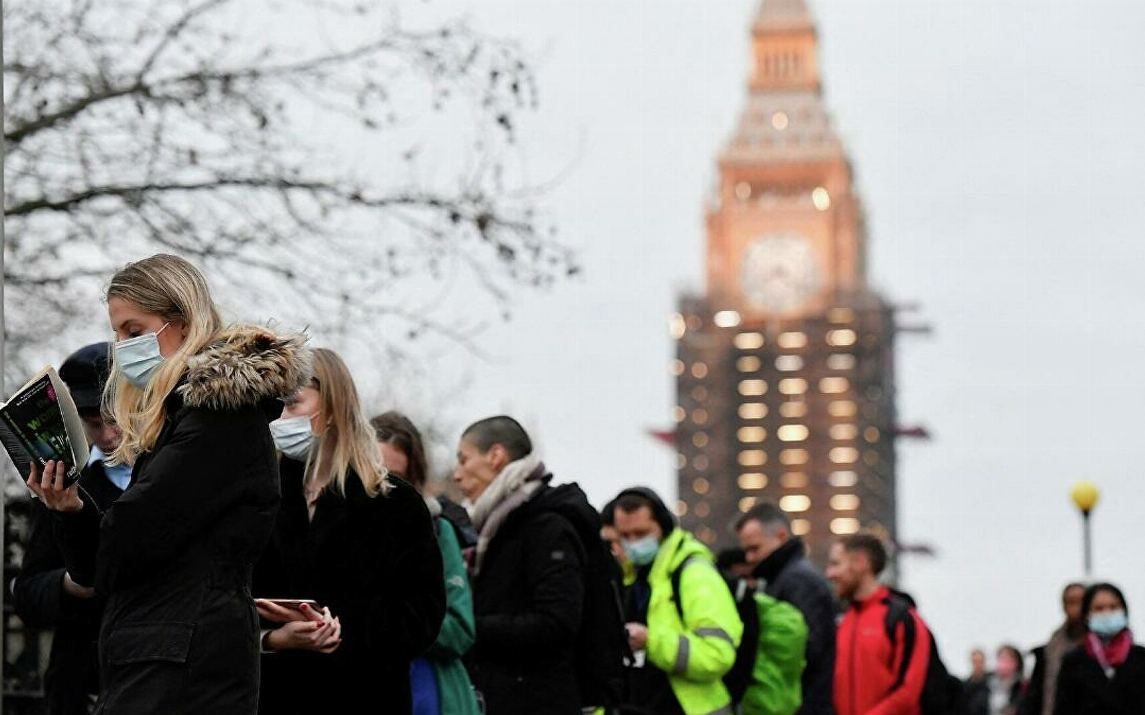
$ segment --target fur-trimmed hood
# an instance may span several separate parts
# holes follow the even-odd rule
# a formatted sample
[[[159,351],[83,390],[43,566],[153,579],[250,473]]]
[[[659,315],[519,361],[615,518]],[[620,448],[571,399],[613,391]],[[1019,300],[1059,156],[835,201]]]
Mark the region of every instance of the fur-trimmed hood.
[[[312,351],[306,344],[309,338],[300,334],[279,334],[267,327],[254,325],[239,325],[225,329],[221,337],[202,351],[189,359],[185,382],[179,389],[185,405],[217,410],[231,410],[260,403],[265,398],[288,398],[309,382],[312,372]]]

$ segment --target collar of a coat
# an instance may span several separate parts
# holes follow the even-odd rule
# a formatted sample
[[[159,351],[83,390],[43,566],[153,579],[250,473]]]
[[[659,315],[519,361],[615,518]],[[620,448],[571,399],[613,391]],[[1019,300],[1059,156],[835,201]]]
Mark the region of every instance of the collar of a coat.
[[[801,537],[793,536],[765,559],[757,565],[752,574],[755,578],[760,578],[768,582],[774,581],[783,570],[790,562],[803,555],[805,547]]]
[[[712,563],[712,554],[706,546],[688,532],[680,528],[675,528],[661,543],[660,547],[648,576],[649,584],[661,580],[669,580],[673,571],[690,558],[699,558]]]
[[[240,325],[226,329],[218,339],[188,360],[187,370],[176,391],[185,406],[219,410],[232,410],[257,404],[271,398],[288,398],[310,382],[312,371],[312,352],[306,345],[307,338],[299,334],[279,334],[264,326]]]

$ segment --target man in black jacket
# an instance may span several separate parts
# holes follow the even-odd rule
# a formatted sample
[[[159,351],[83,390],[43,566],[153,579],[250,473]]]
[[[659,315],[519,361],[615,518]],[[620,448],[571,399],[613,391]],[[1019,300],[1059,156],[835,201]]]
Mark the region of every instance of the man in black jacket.
[[[560,501],[576,494],[549,486],[552,476],[533,452],[532,443],[522,426],[510,417],[497,416],[472,424],[461,436],[454,479],[472,505],[469,511],[480,538],[470,558],[477,640],[467,659],[474,685],[483,695],[488,715],[580,715],[581,695],[577,678],[576,646],[583,613],[585,549],[573,524],[563,516]],[[596,515],[581,493],[574,508],[586,509],[593,519]]]
[[[753,507],[736,524],[738,538],[747,560],[753,567],[750,578],[770,596],[791,603],[802,613],[809,629],[806,651],[806,665],[802,678],[803,703],[799,711],[800,715],[833,715],[833,689],[836,637],[835,615],[831,587],[823,576],[819,574],[805,557],[805,546],[801,539],[791,534],[791,522],[785,513],[772,503],[762,502]]]
[[[96,645],[103,601],[95,596],[93,589],[77,586],[65,572],[64,561],[53,533],[53,521],[42,504],[37,501],[33,503],[32,521],[22,566],[12,585],[14,608],[23,622],[31,627],[55,629],[44,683],[49,715],[84,715],[89,712],[98,688]],[[130,479],[130,468],[106,465],[104,460],[119,444],[119,434],[114,425],[104,421],[100,410],[101,394],[108,371],[109,343],[87,345],[69,356],[60,367],[59,376],[68,386],[84,424],[87,439],[92,445],[90,459],[80,478],[80,485],[103,511],[122,493]]]

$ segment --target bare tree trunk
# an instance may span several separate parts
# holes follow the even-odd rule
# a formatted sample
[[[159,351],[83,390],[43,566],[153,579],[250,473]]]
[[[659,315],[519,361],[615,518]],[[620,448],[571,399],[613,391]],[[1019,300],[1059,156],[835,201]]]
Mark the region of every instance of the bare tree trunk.
[[[6,246],[4,227],[5,219],[0,215],[0,396],[6,397],[6,387],[4,381],[5,363],[4,280],[4,254]],[[0,470],[0,563],[6,563],[7,500],[5,487],[9,480],[9,464],[6,460]],[[4,188],[4,164],[6,140],[0,131],[0,202],[5,195]],[[0,640],[5,640],[6,630],[3,626],[8,620],[3,614],[4,600],[4,589],[0,583]],[[3,72],[0,72],[0,127],[4,122],[4,83]],[[0,58],[2,58],[4,45],[3,8],[3,0],[0,0]],[[5,659],[0,657],[0,684],[5,681],[3,669]],[[0,696],[0,715],[4,709],[3,698]],[[2,642],[0,650],[6,650],[7,642]]]

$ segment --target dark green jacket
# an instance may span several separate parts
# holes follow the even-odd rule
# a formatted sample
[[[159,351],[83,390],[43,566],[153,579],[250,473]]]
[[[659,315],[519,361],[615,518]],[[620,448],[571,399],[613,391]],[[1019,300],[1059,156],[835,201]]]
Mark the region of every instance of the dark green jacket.
[[[475,640],[475,626],[471,591],[461,550],[454,529],[446,519],[440,517],[437,521],[438,540],[443,563],[446,595],[446,613],[438,638],[429,651],[428,658],[435,675],[439,693],[440,712],[444,715],[480,715],[473,687],[461,658],[472,646]]]

